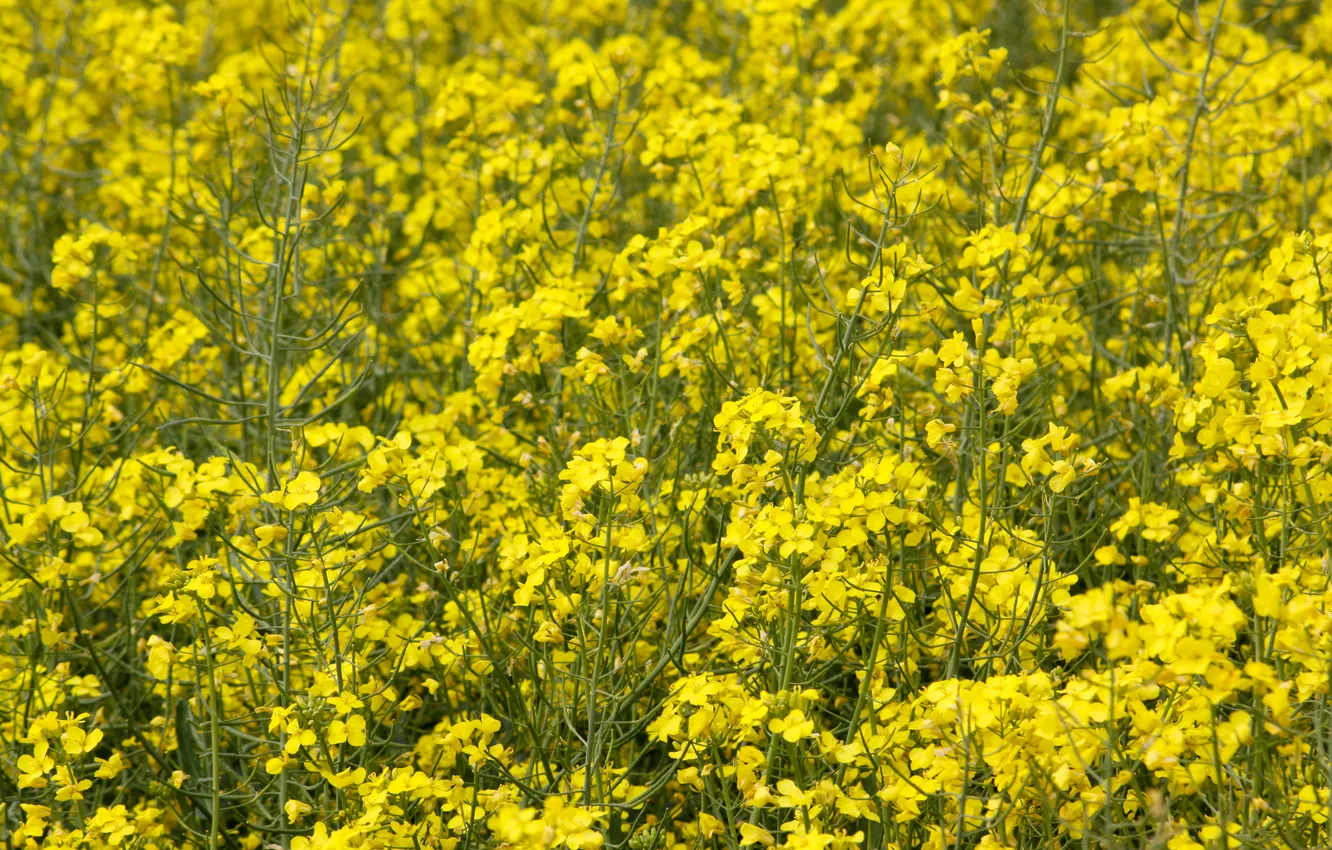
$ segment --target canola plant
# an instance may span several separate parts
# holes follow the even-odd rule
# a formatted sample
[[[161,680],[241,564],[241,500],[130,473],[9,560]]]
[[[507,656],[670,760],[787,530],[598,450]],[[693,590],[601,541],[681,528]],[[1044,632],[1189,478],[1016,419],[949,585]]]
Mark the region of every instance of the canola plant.
[[[897,850],[1317,848],[1332,843],[1332,193],[1332,8],[1307,0],[0,0],[0,835],[10,850]]]

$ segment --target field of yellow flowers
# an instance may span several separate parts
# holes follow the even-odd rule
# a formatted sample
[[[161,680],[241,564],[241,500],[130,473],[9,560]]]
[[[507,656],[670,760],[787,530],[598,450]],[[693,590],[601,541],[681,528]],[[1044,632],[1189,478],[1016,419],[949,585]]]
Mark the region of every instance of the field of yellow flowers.
[[[8,850],[889,850],[1332,847],[1332,4],[1249,0],[0,0],[0,838]]]

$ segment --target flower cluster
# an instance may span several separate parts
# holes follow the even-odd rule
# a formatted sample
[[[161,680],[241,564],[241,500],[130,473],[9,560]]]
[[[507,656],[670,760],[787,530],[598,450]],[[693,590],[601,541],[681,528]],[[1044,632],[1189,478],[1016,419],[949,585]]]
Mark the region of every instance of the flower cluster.
[[[179,0],[0,0],[0,841],[23,850],[938,850],[1315,848],[1332,843],[1332,144],[1332,10],[1314,3],[839,0]]]

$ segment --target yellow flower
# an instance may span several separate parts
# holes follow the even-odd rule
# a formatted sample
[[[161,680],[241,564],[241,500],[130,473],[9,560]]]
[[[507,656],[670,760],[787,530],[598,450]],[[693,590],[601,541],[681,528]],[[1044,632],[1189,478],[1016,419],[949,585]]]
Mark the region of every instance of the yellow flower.
[[[740,847],[758,843],[766,847],[774,846],[775,840],[771,833],[761,827],[744,821],[740,826]]]
[[[769,720],[768,729],[775,734],[780,734],[784,740],[793,743],[814,734],[814,721],[805,717],[804,712],[796,708],[784,717],[775,717]]]
[[[284,809],[288,822],[294,825],[300,823],[304,816],[313,811],[312,807],[308,804],[302,801],[293,799],[286,802]]]
[[[561,644],[565,642],[560,627],[555,623],[551,621],[544,621],[537,629],[534,635],[534,640],[540,643],[547,644]]]
[[[928,422],[926,426],[926,444],[931,448],[936,448],[946,435],[956,431],[957,426],[951,423],[945,423],[937,419],[933,419]]]
[[[260,546],[264,548],[268,548],[276,542],[283,540],[288,536],[288,530],[285,526],[271,525],[264,525],[256,528],[255,533]]]
[[[707,837],[724,834],[725,830],[725,824],[719,819],[707,813],[700,813],[698,819],[700,835]]]
[[[68,756],[76,758],[95,749],[103,738],[103,732],[99,729],[86,732],[75,724],[67,727],[61,737],[61,744]]]
[[[314,505],[318,498],[321,482],[318,475],[308,470],[303,470],[295,478],[284,481],[279,489],[262,495],[263,500],[272,504],[279,504],[287,510],[295,510],[300,507]]]
[[[256,636],[254,620],[250,615],[242,612],[236,618],[235,622],[230,626],[220,626],[215,630],[217,639],[222,645],[232,649],[238,649],[247,657],[256,656],[263,652],[263,642]]]
[[[346,743],[354,747],[364,746],[366,742],[366,722],[364,717],[358,714],[354,714],[345,720],[333,720],[328,729],[328,740],[330,744],[339,744]],[[289,739],[288,744],[288,750],[294,752]],[[311,733],[311,742],[307,746],[313,744],[313,734]]]
[[[123,754],[115,750],[110,757],[106,759],[98,758],[94,760],[100,765],[95,773],[96,778],[105,779],[113,779],[121,773],[131,767],[130,763],[124,759]]]

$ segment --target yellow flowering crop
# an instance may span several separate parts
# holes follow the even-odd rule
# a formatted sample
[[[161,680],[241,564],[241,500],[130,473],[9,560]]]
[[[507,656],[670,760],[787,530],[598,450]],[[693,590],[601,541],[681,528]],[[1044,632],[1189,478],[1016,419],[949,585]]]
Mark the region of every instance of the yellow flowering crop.
[[[980,0],[45,0],[0,0],[0,842],[14,850],[999,850],[1321,848],[1332,843],[1332,8],[1315,0]]]

